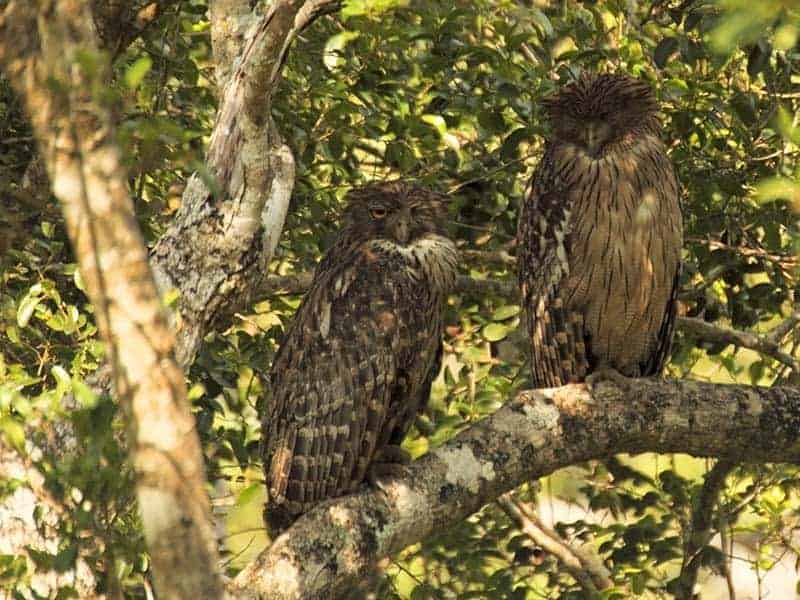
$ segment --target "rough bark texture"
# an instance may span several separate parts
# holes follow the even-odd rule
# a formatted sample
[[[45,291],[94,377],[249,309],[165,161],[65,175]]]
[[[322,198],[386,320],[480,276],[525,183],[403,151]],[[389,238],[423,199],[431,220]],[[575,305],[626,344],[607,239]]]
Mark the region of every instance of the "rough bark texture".
[[[284,599],[329,597],[348,589],[375,561],[454,524],[517,485],[548,474],[567,465],[624,452],[684,452],[699,456],[714,456],[737,461],[800,462],[800,389],[791,388],[760,388],[681,381],[631,380],[626,391],[604,382],[591,391],[583,385],[524,393],[489,417],[462,432],[451,441],[410,465],[408,477],[383,483],[383,490],[372,490],[325,504],[302,518],[236,578],[233,589],[238,597]]]
[[[177,289],[180,294],[179,316],[175,324],[178,340],[178,359],[184,366],[191,363],[203,337],[210,329],[223,323],[238,308],[247,303],[258,283],[266,272],[282,230],[294,182],[295,165],[290,149],[284,143],[270,115],[271,100],[285,55],[294,37],[320,13],[335,8],[338,4],[330,0],[279,0],[271,4],[266,14],[255,19],[243,37],[243,4],[227,1],[211,8],[212,18],[221,19],[212,23],[214,47],[227,59],[235,55],[240,56],[230,76],[225,65],[217,69],[218,80],[226,82],[207,155],[207,169],[214,179],[213,185],[196,174],[187,183],[181,208],[166,234],[160,239],[152,254],[152,262],[158,285],[162,291]],[[236,50],[242,37],[243,48]]]
[[[42,597],[52,597],[60,587],[69,586],[74,588],[82,599],[103,598],[95,592],[96,581],[89,564],[81,556],[77,559],[75,568],[67,571],[36,569],[27,552],[29,547],[39,551],[56,554],[59,548],[57,526],[61,513],[61,507],[50,495],[44,487],[44,478],[38,470],[20,456],[18,450],[8,447],[0,437],[0,481],[7,482],[18,480],[25,483],[5,498],[0,506],[0,555],[10,555],[26,561],[28,570],[31,575],[29,583],[30,591]],[[34,513],[34,508],[39,508],[38,523]],[[2,590],[0,590],[0,598],[6,598]]]
[[[130,453],[136,474],[139,506],[159,594],[165,597],[218,597],[222,590],[217,570],[216,540],[212,525],[201,449],[186,394],[183,372],[174,357],[174,337],[169,329],[148,264],[146,250],[137,225],[110,113],[90,93],[100,83],[81,67],[82,57],[99,51],[88,5],[72,0],[53,0],[36,3],[19,0],[8,3],[0,22],[0,59],[12,84],[24,99],[55,194],[61,202],[67,227],[95,313],[98,328],[106,345],[116,397],[130,417]]]

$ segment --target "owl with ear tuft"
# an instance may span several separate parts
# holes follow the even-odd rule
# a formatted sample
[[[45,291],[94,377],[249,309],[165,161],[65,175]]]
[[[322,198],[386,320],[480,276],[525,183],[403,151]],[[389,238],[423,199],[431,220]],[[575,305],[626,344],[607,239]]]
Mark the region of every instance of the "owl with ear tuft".
[[[316,269],[312,283],[278,351],[271,370],[269,389],[262,417],[262,449],[268,496],[264,517],[273,535],[285,529],[299,516],[327,498],[355,492],[365,479],[385,474],[404,456],[399,446],[415,418],[426,407],[432,382],[441,365],[443,317],[446,300],[455,282],[458,257],[455,245],[444,233],[448,197],[404,182],[383,182],[354,189],[348,194],[341,232]]]
[[[552,131],[522,204],[518,226],[518,274],[528,323],[532,361],[531,370],[534,387],[554,387],[607,375],[637,377],[660,374],[669,355],[676,314],[676,297],[681,266],[682,230],[679,184],[659,133],[658,105],[649,84],[624,74],[585,75],[543,102]]]

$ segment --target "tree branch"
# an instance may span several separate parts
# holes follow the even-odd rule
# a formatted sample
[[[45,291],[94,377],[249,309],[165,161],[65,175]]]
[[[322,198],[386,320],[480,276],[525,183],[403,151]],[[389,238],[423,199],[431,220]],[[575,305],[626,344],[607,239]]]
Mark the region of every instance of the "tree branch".
[[[226,82],[207,155],[205,176],[193,175],[187,183],[180,208],[173,222],[154,248],[151,259],[157,283],[162,291],[178,290],[180,316],[176,321],[179,362],[185,366],[191,363],[204,336],[210,329],[223,325],[234,312],[250,300],[272,257],[282,230],[294,184],[295,160],[271,118],[271,103],[284,57],[295,35],[316,16],[337,5],[334,1],[274,0],[264,16],[252,11],[245,20],[251,24],[244,35],[241,14],[227,15],[224,9],[244,10],[244,4],[235,0],[219,0],[211,6],[213,44],[223,60],[239,56],[229,77],[227,66],[219,65],[218,79]]]
[[[105,105],[91,95],[109,71],[99,52],[87,4],[63,0],[55,0],[44,8],[37,3],[15,0],[8,4],[0,19],[0,59],[12,84],[23,98],[56,195],[62,204],[68,235],[74,249],[111,366],[116,396],[128,416],[131,461],[137,475],[138,504],[159,593],[165,597],[218,597],[223,591],[216,566],[218,559],[200,443],[187,398],[183,372],[174,357],[175,340],[163,313],[127,187],[127,177],[117,145],[113,119]],[[96,69],[85,69],[81,56],[97,55]],[[27,37],[28,44],[19,44],[20,37]]]
[[[771,331],[768,335],[761,335],[717,326],[698,318],[684,317],[679,317],[677,323],[681,331],[706,342],[730,344],[739,347],[751,349],[771,358],[789,367],[796,373],[800,373],[800,365],[794,357],[782,351],[778,342],[773,340]]]
[[[526,504],[514,499],[511,492],[500,497],[497,502],[504,511],[530,539],[546,552],[556,557],[562,564],[567,571],[578,583],[588,598],[595,598],[600,591],[615,586],[608,570],[598,558],[570,545],[565,541],[554,531],[543,524],[536,515]]]
[[[584,384],[523,393],[507,405],[409,466],[408,478],[384,482],[382,490],[369,490],[326,503],[297,521],[237,577],[231,586],[238,597],[284,599],[328,597],[347,589],[376,560],[400,550],[462,520],[502,494],[529,480],[539,478],[567,465],[624,452],[679,452],[741,461],[800,462],[800,390],[793,388],[767,388],[642,379],[630,381],[626,394],[607,382],[597,385],[592,392]]]
[[[763,335],[723,327],[692,317],[677,317],[677,328],[681,331],[705,342],[714,343],[724,343],[753,350],[771,358],[789,367],[796,373],[800,373],[800,362],[793,356],[783,351],[780,346],[780,341],[800,323],[800,313],[795,313],[768,333]],[[480,295],[492,294],[512,298],[517,297],[518,289],[516,282],[512,280],[486,279],[477,279],[459,275],[455,289],[456,293]],[[309,288],[313,277],[312,273],[299,273],[294,275],[284,276],[274,276],[267,278],[259,291],[261,295],[302,294]],[[473,252],[473,257],[482,253]]]
[[[689,531],[684,532],[684,548],[683,563],[678,580],[678,587],[675,596],[678,600],[692,600],[694,596],[694,589],[702,562],[702,552],[713,536],[713,513],[720,494],[724,488],[726,478],[736,465],[735,460],[723,459],[718,461],[706,475],[703,486],[693,508]]]

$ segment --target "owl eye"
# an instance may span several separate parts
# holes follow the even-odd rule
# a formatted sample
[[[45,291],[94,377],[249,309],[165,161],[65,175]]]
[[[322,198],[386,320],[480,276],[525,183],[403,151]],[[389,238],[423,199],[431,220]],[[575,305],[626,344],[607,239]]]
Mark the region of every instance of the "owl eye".
[[[382,219],[386,217],[387,213],[387,209],[383,207],[374,207],[370,209],[370,215],[375,219]]]

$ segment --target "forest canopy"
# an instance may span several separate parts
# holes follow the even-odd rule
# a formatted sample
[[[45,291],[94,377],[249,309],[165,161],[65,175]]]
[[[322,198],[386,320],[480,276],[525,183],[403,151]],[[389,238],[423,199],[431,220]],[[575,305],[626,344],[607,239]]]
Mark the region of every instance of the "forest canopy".
[[[244,1],[184,0],[138,1],[122,8],[92,2],[89,8],[46,16],[59,2],[0,1],[0,309],[0,597],[151,597],[158,564],[136,486],[144,477],[130,450],[148,411],[112,392],[103,364],[122,365],[134,355],[113,325],[115,312],[91,303],[95,275],[80,267],[77,210],[60,197],[58,163],[64,127],[45,137],[47,120],[31,110],[36,101],[77,129],[75,155],[90,156],[94,141],[113,151],[120,172],[130,207],[130,224],[147,248],[171,330],[177,331],[176,355],[206,472],[198,488],[210,507],[220,572],[232,577],[252,564],[270,542],[260,517],[265,499],[259,414],[270,366],[316,264],[339,230],[343,198],[351,187],[374,180],[408,179],[451,196],[449,233],[462,251],[458,288],[446,305],[443,366],[433,386],[429,408],[403,443],[413,458],[424,456],[484,420],[531,386],[514,263],[516,222],[522,196],[549,134],[541,100],[586,72],[624,72],[650,83],[661,106],[662,134],[682,187],[685,240],[678,326],[667,379],[784,389],[800,385],[800,312],[797,307],[800,191],[800,4],[795,0],[446,0]],[[800,588],[800,481],[792,447],[782,460],[763,462],[745,449],[739,460],[647,452],[579,462],[504,494],[478,512],[390,557],[369,583],[379,598],[692,598],[789,598]],[[198,246],[206,265],[199,272],[176,259],[191,238],[211,240],[214,230],[189,227],[191,213],[228,216],[251,195],[262,201],[252,245],[233,257],[231,246]],[[45,19],[86,24],[86,33],[63,27],[74,53],[60,57]],[[67,59],[65,80],[43,75],[39,97],[26,74],[50,69]],[[271,37],[285,10],[292,11],[283,40]],[[231,100],[237,85],[251,76],[256,83]],[[262,45],[269,60],[247,67]],[[113,298],[117,305],[146,306],[133,298]],[[15,63],[39,52],[39,63]],[[103,341],[107,327],[119,348]],[[103,219],[88,223],[103,234]]]

